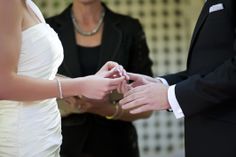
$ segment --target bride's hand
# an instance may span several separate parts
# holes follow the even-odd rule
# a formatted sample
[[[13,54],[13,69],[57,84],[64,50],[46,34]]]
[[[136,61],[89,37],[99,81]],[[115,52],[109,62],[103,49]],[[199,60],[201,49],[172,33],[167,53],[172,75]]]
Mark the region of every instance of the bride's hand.
[[[90,99],[93,99],[100,100],[105,98],[107,94],[112,93],[110,92],[118,88],[119,86],[125,78],[124,76],[116,78],[104,78],[100,76],[92,75],[89,76],[85,77],[84,76],[83,81],[80,86],[82,96],[84,96]]]
[[[115,67],[119,66],[119,64],[115,62],[111,61],[109,61],[105,63],[95,75],[106,78],[108,77],[109,79],[109,76],[113,75],[115,73],[114,68],[115,70]]]
[[[128,80],[129,78],[129,77],[126,72],[124,68],[122,66],[115,62],[110,61],[108,62],[104,65],[103,66],[95,75],[106,78],[115,78],[123,76],[125,76],[125,79]]]

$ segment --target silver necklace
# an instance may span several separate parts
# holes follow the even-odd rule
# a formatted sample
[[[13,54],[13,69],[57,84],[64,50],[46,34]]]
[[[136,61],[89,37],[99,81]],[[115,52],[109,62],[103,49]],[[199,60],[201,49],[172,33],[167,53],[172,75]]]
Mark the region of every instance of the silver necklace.
[[[104,8],[101,14],[100,18],[96,26],[95,27],[95,28],[88,32],[82,30],[79,25],[76,19],[72,10],[71,8],[71,16],[74,27],[76,31],[77,32],[82,35],[85,36],[91,36],[96,34],[100,29],[102,25],[105,14],[105,11]]]

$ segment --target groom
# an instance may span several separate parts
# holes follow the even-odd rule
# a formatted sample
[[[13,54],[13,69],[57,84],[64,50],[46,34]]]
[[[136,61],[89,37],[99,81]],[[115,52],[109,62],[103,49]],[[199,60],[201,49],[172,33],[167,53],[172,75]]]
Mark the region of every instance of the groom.
[[[135,81],[131,84],[134,88],[125,94],[125,98],[120,102],[124,109],[133,109],[131,113],[138,113],[153,110],[159,110],[172,109],[177,118],[185,117],[185,143],[186,157],[236,157],[236,61],[235,38],[235,23],[236,19],[235,12],[235,0],[208,0],[205,4],[202,10],[193,34],[189,52],[186,70],[175,74],[171,74],[158,79],[154,79],[143,75],[133,74],[129,76]]]

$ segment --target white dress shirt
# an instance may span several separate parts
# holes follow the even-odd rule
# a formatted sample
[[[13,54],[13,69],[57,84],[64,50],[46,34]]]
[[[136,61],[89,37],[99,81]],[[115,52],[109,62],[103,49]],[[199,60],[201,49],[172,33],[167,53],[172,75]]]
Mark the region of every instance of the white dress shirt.
[[[184,114],[182,110],[176,97],[175,90],[175,86],[177,85],[173,85],[169,87],[168,92],[168,100],[172,110],[173,110],[173,112],[176,118],[179,119],[184,117]],[[163,78],[159,78],[158,76],[157,80],[158,79],[164,84],[169,86],[168,82]]]

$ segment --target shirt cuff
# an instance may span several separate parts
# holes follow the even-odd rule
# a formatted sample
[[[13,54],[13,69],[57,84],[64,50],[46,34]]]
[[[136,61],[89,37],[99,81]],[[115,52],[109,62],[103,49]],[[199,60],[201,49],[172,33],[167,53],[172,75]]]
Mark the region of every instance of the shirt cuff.
[[[159,77],[155,78],[159,80],[160,80],[163,84],[169,86],[168,81],[167,83],[166,79]]]
[[[176,118],[179,119],[184,117],[184,114],[177,100],[175,92],[175,86],[177,85],[173,85],[169,87],[168,92],[168,100],[172,110],[173,110],[173,112]]]

